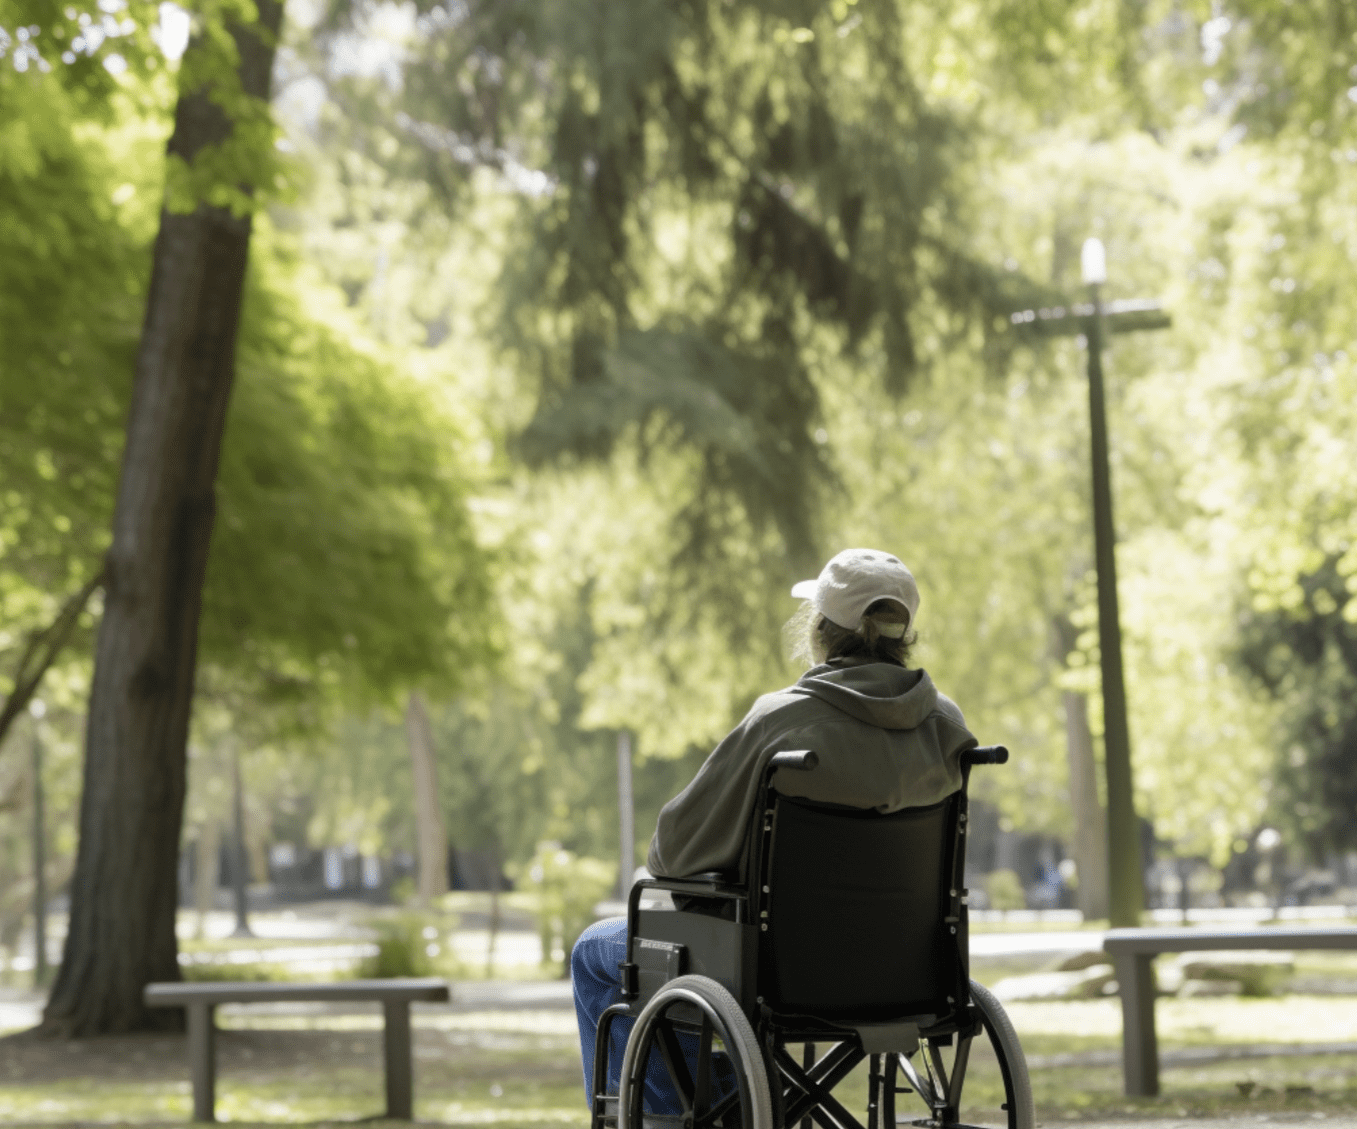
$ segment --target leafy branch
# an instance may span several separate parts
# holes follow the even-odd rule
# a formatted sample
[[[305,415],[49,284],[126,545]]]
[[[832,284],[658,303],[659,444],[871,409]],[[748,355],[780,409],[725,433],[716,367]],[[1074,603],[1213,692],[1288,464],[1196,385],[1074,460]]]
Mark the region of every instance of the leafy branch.
[[[45,675],[67,643],[93,593],[105,584],[106,568],[102,568],[80,589],[69,597],[49,626],[30,632],[13,677],[13,688],[0,709],[0,746],[14,721],[28,705]]]

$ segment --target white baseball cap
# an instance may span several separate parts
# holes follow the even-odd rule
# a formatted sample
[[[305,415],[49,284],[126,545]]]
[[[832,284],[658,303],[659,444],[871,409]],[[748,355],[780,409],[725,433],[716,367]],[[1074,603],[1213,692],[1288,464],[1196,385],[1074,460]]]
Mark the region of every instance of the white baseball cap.
[[[814,610],[847,630],[857,630],[868,607],[878,600],[888,599],[900,605],[908,614],[907,628],[914,623],[921,597],[912,573],[896,556],[880,551],[868,549],[848,549],[839,553],[828,562],[817,579],[800,581],[791,590],[792,597],[810,600]]]

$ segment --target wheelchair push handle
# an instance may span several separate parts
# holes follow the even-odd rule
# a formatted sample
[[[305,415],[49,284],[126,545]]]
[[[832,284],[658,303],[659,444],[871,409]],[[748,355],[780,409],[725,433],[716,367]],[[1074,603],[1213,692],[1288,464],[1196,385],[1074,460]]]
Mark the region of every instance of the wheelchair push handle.
[[[813,750],[793,750],[780,752],[774,755],[770,762],[769,767],[770,772],[777,769],[787,769],[805,771],[812,770],[818,766],[819,760],[817,753]]]
[[[996,765],[1008,763],[1009,757],[1009,751],[1005,746],[998,745],[994,746],[979,746],[966,751],[961,754],[962,763],[968,767],[976,765]]]

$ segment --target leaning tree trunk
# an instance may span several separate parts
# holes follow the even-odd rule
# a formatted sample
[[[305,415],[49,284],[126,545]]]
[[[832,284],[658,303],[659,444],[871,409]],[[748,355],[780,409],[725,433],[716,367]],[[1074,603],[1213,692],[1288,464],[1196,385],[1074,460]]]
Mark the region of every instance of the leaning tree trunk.
[[[234,352],[251,228],[250,219],[202,204],[190,215],[162,211],[134,380],[126,444],[107,560],[105,606],[98,637],[88,719],[78,855],[71,885],[71,917],[60,970],[41,1025],[45,1033],[79,1036],[179,1025],[180,1012],[145,1009],[141,994],[148,981],[179,979],[175,928],[178,853],[186,778],[186,745],[194,683],[198,622],[215,507],[215,478],[234,370]],[[187,161],[231,135],[232,121],[204,89],[181,92],[168,152]],[[244,94],[266,100],[281,6],[276,0],[261,0],[259,28],[234,29]]]
[[[418,862],[417,894],[420,903],[426,906],[448,892],[448,850],[447,835],[440,808],[435,752],[430,721],[421,695],[413,691],[409,697],[405,721],[412,769]]]

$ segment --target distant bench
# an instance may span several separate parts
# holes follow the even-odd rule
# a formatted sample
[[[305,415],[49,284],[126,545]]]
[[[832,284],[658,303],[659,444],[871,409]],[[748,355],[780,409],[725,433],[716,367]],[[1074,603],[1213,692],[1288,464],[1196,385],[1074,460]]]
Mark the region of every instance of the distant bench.
[[[1159,1093],[1159,1067],[1155,1018],[1155,984],[1151,962],[1156,955],[1167,952],[1239,950],[1284,950],[1307,949],[1357,950],[1357,927],[1286,929],[1264,927],[1251,930],[1219,931],[1189,928],[1130,928],[1109,930],[1102,947],[1113,959],[1122,1007],[1124,1092],[1129,1096],[1153,1096]]]
[[[384,1052],[387,1119],[412,1119],[413,1094],[410,1004],[415,1001],[446,1002],[451,998],[446,980],[434,978],[403,978],[320,983],[228,982],[172,982],[148,984],[143,997],[147,1007],[181,1007],[187,1009],[189,1061],[193,1092],[193,1121],[210,1122],[215,1121],[215,1006],[222,1004],[298,1002],[380,1002],[384,1013]]]

